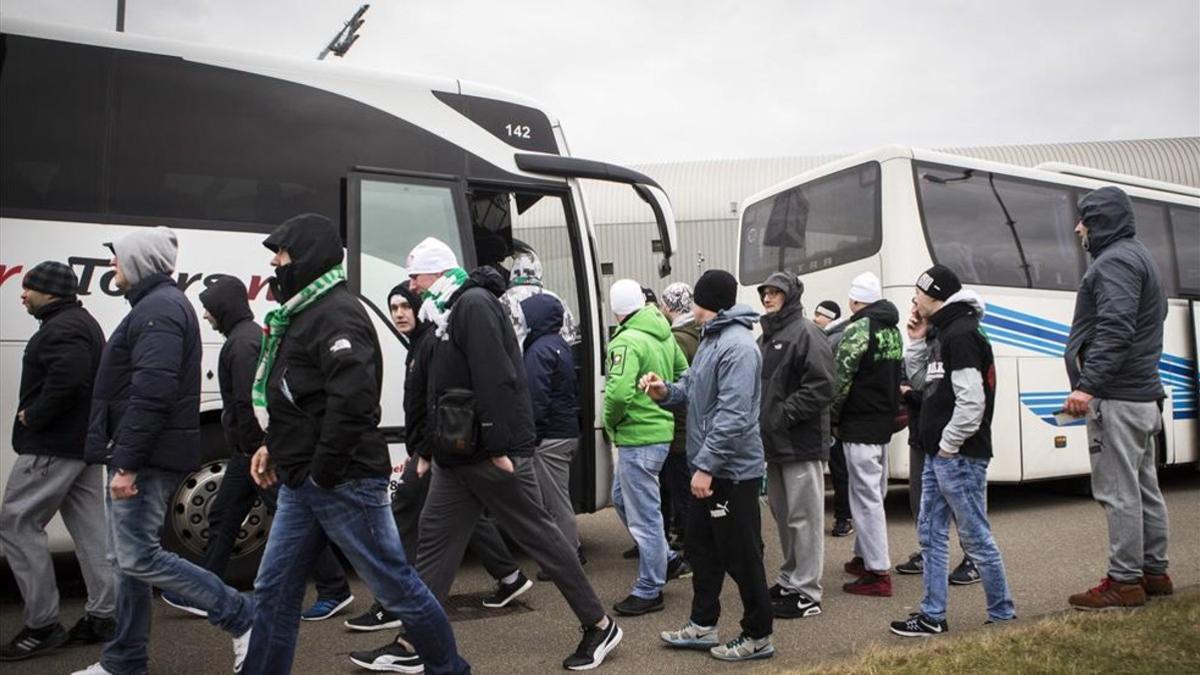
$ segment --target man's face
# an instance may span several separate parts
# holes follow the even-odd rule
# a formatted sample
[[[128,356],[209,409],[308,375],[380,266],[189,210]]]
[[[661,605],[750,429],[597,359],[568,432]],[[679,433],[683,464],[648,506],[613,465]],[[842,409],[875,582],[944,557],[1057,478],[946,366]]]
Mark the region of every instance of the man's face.
[[[786,297],[784,293],[777,288],[768,286],[764,288],[760,295],[761,300],[764,308],[768,314],[778,312],[782,307]]]
[[[1089,250],[1090,243],[1088,237],[1089,232],[1087,227],[1082,220],[1079,220],[1074,229],[1076,235],[1080,242],[1081,246],[1085,251]]]
[[[817,326],[821,328],[825,328],[832,320],[828,317],[818,312],[814,312],[813,321]]]
[[[406,335],[410,333],[416,325],[414,313],[407,300],[402,295],[396,295],[391,298],[389,306],[392,319],[398,331]]]
[[[270,263],[272,267],[282,267],[291,264],[292,260],[287,249],[281,248],[273,256]]]
[[[708,323],[717,316],[718,313],[695,304],[693,312],[695,318],[698,324],[703,325]]]
[[[410,274],[409,276],[411,289],[418,293],[424,293],[443,275],[440,273],[421,273],[419,274]]]
[[[926,320],[932,316],[940,306],[937,300],[932,297],[919,288],[916,288],[914,297],[912,302],[919,316]]]
[[[27,312],[32,315],[36,313],[41,308],[54,299],[55,296],[42,292],[23,287],[21,294],[21,301]]]
[[[129,290],[130,284],[122,269],[116,256],[114,256],[110,261],[110,265],[115,271],[113,282],[116,287],[120,290],[125,291]]]

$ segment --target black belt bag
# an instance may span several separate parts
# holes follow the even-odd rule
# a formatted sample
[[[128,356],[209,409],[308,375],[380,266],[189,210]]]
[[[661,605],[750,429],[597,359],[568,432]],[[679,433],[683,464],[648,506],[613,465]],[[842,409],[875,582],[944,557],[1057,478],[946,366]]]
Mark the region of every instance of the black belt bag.
[[[464,459],[475,455],[478,450],[479,431],[475,408],[475,395],[470,389],[448,389],[439,397],[436,407],[433,438],[435,454],[450,458]]]

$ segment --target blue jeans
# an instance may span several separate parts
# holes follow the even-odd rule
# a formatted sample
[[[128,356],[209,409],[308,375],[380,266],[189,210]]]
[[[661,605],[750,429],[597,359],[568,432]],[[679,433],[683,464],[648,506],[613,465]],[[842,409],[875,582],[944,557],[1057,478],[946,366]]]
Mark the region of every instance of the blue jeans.
[[[1007,583],[1002,558],[991,532],[986,510],[986,474],[989,460],[966,457],[943,458],[927,457],[922,474],[922,493],[918,524],[918,535],[924,563],[923,577],[925,593],[920,606],[921,613],[934,620],[945,620],[946,612],[949,566],[949,529],[951,517],[955,518],[961,543],[967,556],[974,562],[981,576],[986,598],[988,617],[992,620],[1006,620],[1015,617],[1015,608]]]
[[[618,447],[618,460],[612,491],[612,500],[618,515],[637,545],[639,552],[639,576],[631,592],[636,598],[651,599],[657,597],[665,585],[668,560],[677,556],[669,551],[663,527],[659,475],[669,450],[669,443],[642,446]]]
[[[183,473],[144,468],[136,474],[137,493],[129,499],[113,500],[109,491],[105,490],[109,516],[110,560],[117,582],[117,624],[114,640],[104,646],[100,662],[106,670],[117,675],[147,672],[148,645],[152,611],[152,586],[177,594],[194,606],[207,611],[209,622],[235,636],[240,636],[252,626],[255,605],[251,599],[224,584],[218,576],[161,548],[159,532],[164,522],[168,501],[183,477]]]
[[[291,671],[306,580],[316,556],[331,540],[344,554],[384,608],[398,616],[404,623],[406,636],[422,658],[426,673],[470,673],[469,665],[458,655],[455,639],[443,609],[407,561],[391,511],[386,477],[348,480],[331,489],[320,488],[308,477],[299,487],[281,485],[274,519],[255,585],[256,609],[250,646],[244,668],[247,673],[287,673]]]

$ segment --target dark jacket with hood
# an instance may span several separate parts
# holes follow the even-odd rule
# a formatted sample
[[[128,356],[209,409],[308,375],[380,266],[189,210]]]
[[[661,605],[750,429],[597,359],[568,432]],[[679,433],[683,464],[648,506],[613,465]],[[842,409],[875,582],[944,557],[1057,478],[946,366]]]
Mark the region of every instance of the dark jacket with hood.
[[[96,321],[74,296],[52,300],[33,314],[41,324],[26,345],[23,358],[17,410],[25,413],[24,423],[14,419],[12,435],[13,448],[17,453],[83,459],[94,380],[105,342],[102,331]]]
[[[405,375],[403,405],[405,416],[405,446],[409,457],[422,456],[429,457],[427,451],[428,411],[426,385],[426,378],[432,353],[432,323],[417,319],[413,329],[404,336],[408,343],[405,361],[406,377]],[[389,306],[393,296],[403,295],[413,312],[414,318],[419,316],[422,300],[419,294],[412,292],[406,282],[393,288],[388,297]]]
[[[679,323],[673,323],[671,331],[684,356],[689,368],[692,363],[698,350],[701,336],[701,327],[690,313],[686,319],[678,319]],[[687,414],[685,409],[681,408],[674,411],[675,423],[675,433],[669,449],[670,454],[686,455],[687,447]]]
[[[580,430],[576,397],[576,377],[574,359],[570,347],[561,334],[564,318],[564,307],[561,301],[547,293],[531,295],[520,303],[529,333],[525,340],[523,357],[532,405],[533,416],[539,442],[546,439],[574,439],[579,438]]]
[[[899,312],[891,302],[881,299],[856,312],[848,321],[835,353],[835,388],[831,411],[831,423],[837,428],[838,438],[845,442],[872,444],[889,443],[900,404],[899,391],[903,359],[903,342],[898,328]]]
[[[221,421],[227,446],[233,451],[251,456],[262,444],[264,435],[255,416],[252,403],[252,391],[263,335],[262,328],[256,323],[248,302],[246,288],[240,280],[231,276],[222,276],[200,294],[200,302],[217,323],[217,329],[226,339],[218,358],[218,383],[222,401]]]
[[[771,286],[785,293],[784,305],[776,312],[765,314],[761,319],[762,333],[759,344],[762,354],[762,401],[760,419],[765,456],[768,462],[827,461],[829,457],[830,436],[829,407],[832,398],[834,381],[832,352],[827,338],[821,328],[804,316],[801,300],[803,285],[791,274],[773,273],[760,288]]]
[[[433,458],[442,466],[470,464],[498,456],[531,456],[536,444],[536,433],[524,364],[512,326],[498,298],[506,289],[506,281],[496,270],[486,266],[472,271],[467,282],[446,303],[449,314],[446,339],[431,336],[432,352],[427,381],[429,413],[428,429]],[[457,438],[468,442],[459,446],[444,433],[452,426],[457,428]]]
[[[1092,262],[1080,284],[1065,355],[1066,366],[1071,386],[1099,398],[1133,401],[1156,401],[1165,397],[1158,369],[1162,351],[1167,302],[1158,269],[1146,247],[1136,237],[1132,205],[1124,192],[1114,187],[1104,187],[1087,194],[1079,203],[1080,217],[1088,231],[1088,249]]]
[[[144,228],[114,243],[113,250],[131,286],[125,295],[132,308],[110,336],[101,358],[93,392],[86,456],[90,463],[106,463],[115,469],[135,471],[148,467],[177,472],[191,471],[199,467],[201,448],[199,422],[202,347],[198,319],[192,305],[171,276],[177,249],[175,234],[166,228]]]
[[[268,381],[267,394],[269,421],[266,443],[283,481],[294,488],[310,477],[320,487],[331,488],[346,480],[388,476],[392,470],[386,442],[379,428],[383,362],[377,336],[366,311],[344,283],[336,285],[299,314],[294,315],[280,343]],[[272,288],[276,299],[283,303],[341,261],[344,253],[337,228],[324,216],[305,214],[286,221],[263,242],[271,250],[287,249],[293,262],[277,269]]]

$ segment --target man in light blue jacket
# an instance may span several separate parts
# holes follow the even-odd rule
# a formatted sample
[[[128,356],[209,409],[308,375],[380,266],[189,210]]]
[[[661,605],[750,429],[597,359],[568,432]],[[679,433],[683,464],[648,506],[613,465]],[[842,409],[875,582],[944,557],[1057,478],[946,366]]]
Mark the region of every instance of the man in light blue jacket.
[[[687,406],[687,453],[691,476],[692,502],[688,510],[685,538],[693,569],[693,600],[689,622],[679,630],[661,632],[661,639],[675,647],[708,649],[713,657],[728,661],[768,658],[775,652],[770,638],[773,618],[762,555],[761,521],[758,494],[765,463],[759,427],[761,355],[751,330],[759,315],[744,305],[736,305],[737,283],[731,273],[712,269],[701,276],[694,289],[694,315],[702,329],[700,345],[690,369],[674,384],[665,383],[657,373],[647,373],[639,383],[649,396],[665,407]],[[719,597],[725,573],[732,577],[738,586],[744,609],[740,634],[722,645],[718,639]]]

